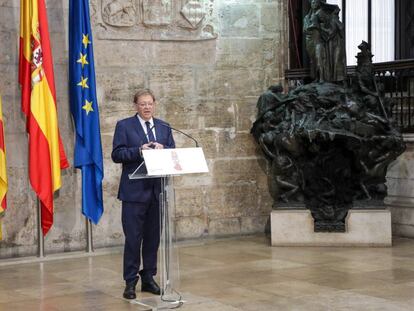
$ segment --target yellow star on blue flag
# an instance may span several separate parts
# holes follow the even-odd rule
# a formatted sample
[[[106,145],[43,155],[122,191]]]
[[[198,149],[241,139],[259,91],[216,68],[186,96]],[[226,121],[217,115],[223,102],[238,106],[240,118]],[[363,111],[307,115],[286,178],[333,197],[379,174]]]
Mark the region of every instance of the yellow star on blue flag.
[[[89,41],[89,35],[87,34],[83,34],[82,42],[84,46],[85,50],[86,49],[88,44],[91,44],[91,41]]]
[[[88,113],[93,111],[92,105],[92,102],[90,102],[87,100],[85,100],[85,105],[81,108],[85,110],[87,115],[90,114]]]
[[[77,85],[82,87],[83,88],[89,88],[89,85],[88,87],[87,82],[88,78],[83,78],[81,75],[81,80]]]
[[[77,61],[77,63],[81,63],[82,67],[83,70],[84,65],[89,64],[89,63],[86,58],[87,56],[87,54],[84,54],[80,53],[80,57]]]

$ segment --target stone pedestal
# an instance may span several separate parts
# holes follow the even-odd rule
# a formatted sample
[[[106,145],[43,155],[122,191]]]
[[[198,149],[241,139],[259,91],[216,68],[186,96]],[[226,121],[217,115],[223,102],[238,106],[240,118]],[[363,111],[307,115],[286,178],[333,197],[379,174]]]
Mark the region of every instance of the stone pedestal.
[[[354,210],[349,211],[346,221],[346,232],[342,233],[328,233],[314,232],[314,221],[309,210],[291,210],[273,210],[271,214],[271,240],[272,246],[378,246],[387,247],[392,246],[391,217],[390,211],[386,209]]]
[[[414,134],[404,134],[403,136],[406,143],[406,151],[394,162],[388,167],[387,177],[388,197],[385,198],[384,203],[390,208],[392,215],[392,225],[393,235],[403,237],[414,238],[414,164],[413,160],[414,156]]]

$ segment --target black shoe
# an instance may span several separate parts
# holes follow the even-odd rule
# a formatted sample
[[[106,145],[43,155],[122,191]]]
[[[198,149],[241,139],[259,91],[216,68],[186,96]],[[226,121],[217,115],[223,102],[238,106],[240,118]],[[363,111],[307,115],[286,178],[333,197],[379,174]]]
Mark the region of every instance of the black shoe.
[[[151,276],[151,278],[144,281],[145,280],[142,280],[141,292],[149,292],[155,295],[160,295],[160,288],[153,278]]]
[[[126,285],[125,289],[123,293],[123,297],[126,299],[135,299],[136,297],[136,292],[135,294],[136,288],[136,286],[138,279],[137,280],[129,282],[126,283]]]

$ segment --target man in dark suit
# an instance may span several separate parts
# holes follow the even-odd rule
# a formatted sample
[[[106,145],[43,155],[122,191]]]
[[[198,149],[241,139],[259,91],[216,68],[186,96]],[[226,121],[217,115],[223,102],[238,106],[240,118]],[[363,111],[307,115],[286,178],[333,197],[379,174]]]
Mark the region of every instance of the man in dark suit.
[[[141,150],[169,148],[175,148],[175,143],[169,126],[164,122],[153,117],[156,103],[154,93],[148,89],[141,89],[134,95],[134,102],[137,112],[134,116],[118,121],[115,131],[113,141],[112,160],[116,163],[122,163],[122,173],[119,188],[118,199],[122,201],[122,224],[125,237],[123,277],[126,283],[123,297],[127,299],[136,299],[135,288],[140,275],[142,284],[141,290],[160,295],[160,288],[153,278],[157,271],[157,254],[160,238],[159,203],[159,196],[161,189],[161,182],[160,178],[148,179],[129,179],[128,175],[134,172],[143,160]],[[140,270],[141,253],[142,255],[142,269]]]

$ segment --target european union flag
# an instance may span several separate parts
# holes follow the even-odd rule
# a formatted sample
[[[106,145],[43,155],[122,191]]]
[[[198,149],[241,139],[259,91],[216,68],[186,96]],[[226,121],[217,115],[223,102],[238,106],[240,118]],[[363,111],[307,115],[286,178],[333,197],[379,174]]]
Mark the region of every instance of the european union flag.
[[[103,200],[102,191],[103,169],[103,162],[100,129],[98,106],[96,92],[93,48],[92,43],[92,34],[90,24],[89,4],[87,0],[70,0],[69,9],[69,71],[70,105],[75,124],[76,132],[76,139],[74,163],[75,167],[82,170],[82,213],[96,225],[103,213]]]

